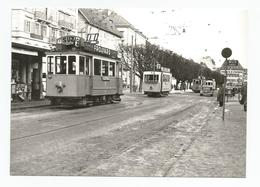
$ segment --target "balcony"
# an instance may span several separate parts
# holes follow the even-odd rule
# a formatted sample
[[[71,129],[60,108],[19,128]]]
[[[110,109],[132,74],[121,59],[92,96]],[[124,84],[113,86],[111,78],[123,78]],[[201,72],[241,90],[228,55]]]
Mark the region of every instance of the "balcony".
[[[66,29],[70,30],[74,29],[74,27],[73,23],[68,22],[64,20],[59,20],[58,23],[59,26]]]
[[[30,37],[33,38],[41,40],[43,40],[43,36],[41,35],[36,34],[34,33],[30,33]]]
[[[47,20],[47,17],[46,12],[37,10],[35,12],[35,19],[45,21]]]

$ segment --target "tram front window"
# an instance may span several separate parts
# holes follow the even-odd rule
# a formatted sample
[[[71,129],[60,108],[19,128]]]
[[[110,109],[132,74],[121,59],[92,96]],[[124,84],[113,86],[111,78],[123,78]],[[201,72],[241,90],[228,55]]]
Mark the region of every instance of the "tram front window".
[[[66,56],[56,56],[55,59],[55,73],[58,74],[66,74]]]
[[[68,59],[68,74],[76,74],[76,56],[69,56]]]
[[[152,75],[145,75],[145,82],[148,83],[154,82],[158,82],[159,78],[159,75],[155,75],[151,74]]]

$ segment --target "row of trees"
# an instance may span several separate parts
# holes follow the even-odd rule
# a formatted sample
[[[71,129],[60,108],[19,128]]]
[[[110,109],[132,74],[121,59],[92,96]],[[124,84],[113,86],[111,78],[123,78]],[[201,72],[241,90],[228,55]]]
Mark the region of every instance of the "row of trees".
[[[131,70],[131,60],[133,61],[132,66],[133,64],[133,70],[134,74],[140,78],[140,84],[139,91],[143,90],[142,89],[143,73],[145,71],[152,71],[156,69],[156,64],[160,64],[164,67],[170,68],[172,75],[176,80],[177,87],[180,82],[187,82],[191,84],[192,80],[201,76],[205,77],[207,79],[215,79],[218,85],[223,83],[224,79],[223,75],[216,71],[212,71],[203,64],[196,63],[191,59],[187,59],[169,50],[165,50],[156,45],[152,44],[148,42],[145,46],[134,46],[133,48],[130,46],[126,46],[122,45],[121,48],[122,55],[122,60],[124,64],[124,68]]]

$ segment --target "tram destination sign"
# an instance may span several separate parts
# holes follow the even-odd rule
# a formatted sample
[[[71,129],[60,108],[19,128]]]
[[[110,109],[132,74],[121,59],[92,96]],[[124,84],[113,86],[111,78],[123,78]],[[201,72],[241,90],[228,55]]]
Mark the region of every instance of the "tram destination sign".
[[[81,43],[84,43],[84,38],[80,38],[82,37],[67,35],[69,36],[65,36],[57,39],[57,44],[60,45],[67,45],[65,46],[71,45],[75,47],[79,47],[83,44]]]
[[[117,58],[118,54],[117,51],[107,48],[85,41],[85,39],[77,36],[72,36],[68,35],[57,39],[56,48],[59,50],[67,49],[71,49],[76,48],[83,49],[84,51],[91,52],[103,55],[108,56],[112,58]],[[64,47],[65,46],[67,47]]]

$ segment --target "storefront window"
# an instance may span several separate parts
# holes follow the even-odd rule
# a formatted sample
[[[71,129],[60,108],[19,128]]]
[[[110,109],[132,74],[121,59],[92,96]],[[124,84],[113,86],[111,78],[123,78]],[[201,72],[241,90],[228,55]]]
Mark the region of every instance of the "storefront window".
[[[108,61],[102,61],[102,76],[108,76]]]
[[[66,74],[66,56],[56,56],[55,58],[56,68],[55,73],[58,74]]]
[[[101,60],[99,59],[94,59],[94,75],[101,75]]]
[[[68,59],[68,74],[76,74],[76,57],[74,56],[69,56]]]
[[[109,76],[115,76],[115,63],[114,62],[110,62],[109,69]]]
[[[84,75],[85,73],[84,69],[85,65],[85,58],[81,56],[79,58],[79,73],[80,75]]]
[[[53,74],[54,70],[54,66],[53,68],[54,64],[54,57],[52,56],[48,56],[47,60],[48,70],[48,74]]]

